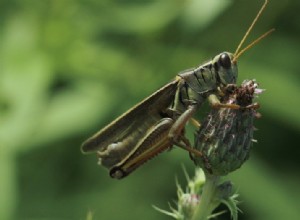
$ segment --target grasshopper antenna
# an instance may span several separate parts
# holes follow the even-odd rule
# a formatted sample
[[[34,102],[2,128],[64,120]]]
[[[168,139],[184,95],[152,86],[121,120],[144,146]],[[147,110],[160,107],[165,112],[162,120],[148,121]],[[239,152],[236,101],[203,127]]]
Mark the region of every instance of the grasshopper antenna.
[[[238,60],[237,59],[237,55],[241,56],[241,52],[240,54],[239,51],[242,46],[242,45],[245,41],[251,31],[256,23],[258,19],[264,10],[267,4],[268,4],[268,0],[265,0],[264,4],[263,5],[257,14],[255,18],[250,26],[246,32],[244,36],[238,46],[234,54],[234,61]],[[263,35],[255,41],[252,44],[252,46],[248,45],[250,46],[246,47],[248,49],[258,42],[259,41],[263,38],[268,35],[270,31]],[[246,51],[245,49],[243,50]]]
[[[233,62],[237,60],[244,52],[251,48],[264,38],[270,34],[274,31],[275,31],[274,27],[273,29],[271,29],[259,37],[244,48],[241,50],[236,54],[234,54]]]

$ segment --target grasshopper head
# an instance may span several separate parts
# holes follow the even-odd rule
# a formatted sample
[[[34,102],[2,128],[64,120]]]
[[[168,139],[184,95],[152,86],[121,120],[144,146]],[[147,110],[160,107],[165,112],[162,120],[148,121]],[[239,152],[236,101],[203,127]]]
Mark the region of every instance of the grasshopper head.
[[[218,84],[221,86],[225,86],[228,84],[235,84],[237,79],[238,73],[237,65],[236,61],[232,60],[234,59],[234,55],[228,52],[224,52],[214,57],[212,63],[217,75]]]

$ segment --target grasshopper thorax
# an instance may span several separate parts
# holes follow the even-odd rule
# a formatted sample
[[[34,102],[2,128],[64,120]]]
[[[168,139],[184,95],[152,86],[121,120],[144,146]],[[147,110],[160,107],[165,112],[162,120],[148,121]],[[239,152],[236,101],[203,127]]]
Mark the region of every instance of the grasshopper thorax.
[[[237,63],[238,62],[234,61],[234,56],[232,53],[226,52],[222,52],[222,53],[214,57],[212,61],[213,66],[216,72],[217,78],[217,84],[220,86],[225,86],[229,84],[235,84],[237,79],[238,74]]]

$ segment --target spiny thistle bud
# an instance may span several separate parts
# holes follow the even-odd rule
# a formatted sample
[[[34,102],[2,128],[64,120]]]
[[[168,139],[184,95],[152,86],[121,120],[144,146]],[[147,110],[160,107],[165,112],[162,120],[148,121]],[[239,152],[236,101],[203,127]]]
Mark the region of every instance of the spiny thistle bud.
[[[198,206],[199,202],[200,199],[198,194],[194,194],[187,193],[183,194],[182,195],[179,199],[178,204],[178,206],[179,206],[183,216],[184,216],[188,219],[192,219],[191,218],[193,215],[196,207]]]
[[[205,176],[203,170],[199,168],[195,168],[195,176],[191,179],[188,175],[185,169],[184,170],[185,175],[187,179],[188,183],[185,192],[176,180],[177,189],[177,193],[178,201],[176,202],[177,208],[173,208],[170,204],[170,207],[171,211],[169,211],[163,210],[155,206],[153,207],[157,210],[178,220],[189,219],[191,219],[196,209],[200,202],[200,195],[199,195],[203,188],[203,186],[205,182]]]
[[[256,108],[258,108],[258,104],[253,104],[254,95],[262,92],[255,80],[248,80],[243,82],[241,86],[236,88],[231,93],[227,92],[223,98],[222,103],[239,105],[241,109],[222,108],[214,109],[210,112],[201,126],[199,131],[195,135],[195,148],[203,153],[203,157],[195,157],[194,159],[196,164],[201,166],[205,171],[213,175],[225,175],[237,169],[249,158],[250,148],[252,144],[254,127],[253,122],[255,117],[259,117]]]

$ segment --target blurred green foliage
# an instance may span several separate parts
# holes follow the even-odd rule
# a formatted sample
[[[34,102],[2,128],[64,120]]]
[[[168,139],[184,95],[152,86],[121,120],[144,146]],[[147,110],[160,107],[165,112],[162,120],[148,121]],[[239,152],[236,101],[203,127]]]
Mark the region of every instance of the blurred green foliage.
[[[159,156],[122,181],[117,181],[110,178],[105,170],[96,165],[95,155],[83,156],[79,149],[81,142],[130,107],[172,79],[179,71],[196,66],[223,51],[234,51],[239,42],[261,5],[263,1],[203,0],[168,0],[162,1],[112,0],[1,0],[0,5],[0,164],[1,175],[0,188],[0,219],[84,219],[93,213],[94,219],[169,219],[152,209],[151,204],[167,209],[167,202],[176,198],[175,175],[179,176],[179,182],[184,180],[181,168],[182,162],[192,173],[193,165],[186,152],[177,149]],[[254,145],[250,160],[240,169],[230,176],[241,194],[243,213],[239,219],[297,219],[300,213],[299,169],[300,99],[298,56],[300,48],[299,0],[279,1],[272,0],[249,37],[248,42],[274,26],[277,31],[243,55],[239,61],[239,81],[255,78],[266,91],[259,99],[263,117],[256,122],[258,130],[255,135],[259,142]]]

